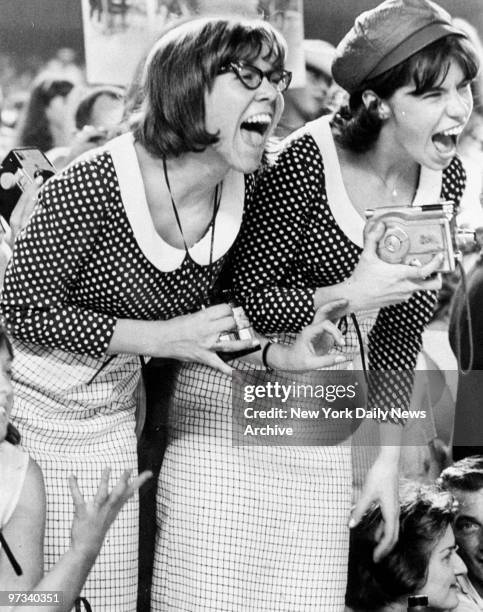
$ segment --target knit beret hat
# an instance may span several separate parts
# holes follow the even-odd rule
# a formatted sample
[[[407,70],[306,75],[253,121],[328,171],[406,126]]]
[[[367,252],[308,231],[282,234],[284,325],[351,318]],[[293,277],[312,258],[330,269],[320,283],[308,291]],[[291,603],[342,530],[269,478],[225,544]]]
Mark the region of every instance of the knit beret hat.
[[[436,3],[429,0],[386,0],[373,9],[362,13],[356,19],[354,25],[338,45],[335,59],[332,65],[332,73],[335,81],[343,88],[350,93],[361,90],[365,82],[392,68],[433,42],[451,34],[467,36],[453,25],[451,16]]]

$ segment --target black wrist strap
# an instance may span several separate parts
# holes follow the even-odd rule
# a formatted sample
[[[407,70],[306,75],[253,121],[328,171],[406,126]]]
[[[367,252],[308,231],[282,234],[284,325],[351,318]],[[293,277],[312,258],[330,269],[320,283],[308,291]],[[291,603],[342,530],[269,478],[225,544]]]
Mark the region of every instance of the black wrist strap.
[[[269,340],[265,345],[262,350],[261,357],[262,363],[266,370],[269,372],[273,371],[273,370],[270,366],[267,361],[267,356],[269,348],[275,343],[271,340]]]

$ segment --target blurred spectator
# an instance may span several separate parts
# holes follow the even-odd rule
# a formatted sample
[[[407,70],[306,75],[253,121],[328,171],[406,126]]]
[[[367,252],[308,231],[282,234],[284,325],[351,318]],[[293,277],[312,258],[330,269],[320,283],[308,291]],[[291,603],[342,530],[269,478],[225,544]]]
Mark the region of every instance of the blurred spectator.
[[[306,77],[306,85],[301,88],[290,88],[284,93],[285,105],[284,111],[276,132],[278,136],[284,137],[308,122],[330,112],[328,105],[328,95],[332,85],[331,66],[336,49],[330,43],[320,40],[304,40],[304,46]]]
[[[454,25],[465,33],[470,40],[480,60],[480,66],[483,62],[483,44],[476,28],[463,18],[458,17],[453,20]],[[474,103],[474,108],[476,112],[483,113],[483,74],[481,71],[474,80],[471,85]]]
[[[458,502],[458,506],[454,524],[454,531],[459,553],[467,567],[469,573],[458,577],[458,582],[462,591],[462,603],[457,612],[474,610],[483,611],[483,455],[478,455],[465,458],[443,471],[440,480],[441,486],[452,494]],[[464,602],[466,607],[462,607]]]
[[[74,116],[73,112],[74,94],[74,82],[46,73],[41,73],[33,83],[28,100],[18,124],[16,142],[17,146],[24,146],[37,147],[45,153],[54,147],[68,145],[74,132]]]
[[[80,84],[84,83],[84,75],[82,70],[77,63],[76,58],[76,53],[74,49],[67,47],[63,47],[58,49],[55,55],[45,66],[45,71],[57,74],[59,76],[76,84]]]
[[[77,131],[73,136],[68,146],[55,148],[49,152],[49,158],[58,170],[86,151],[103,144],[111,137],[122,121],[124,110],[124,93],[122,89],[110,86],[100,86],[87,91],[80,100],[74,114],[75,126]]]
[[[458,150],[467,174],[467,180],[466,187],[461,200],[460,207],[460,212],[458,216],[458,223],[472,228],[483,227],[483,212],[482,205],[483,183],[483,114],[473,111],[469,121],[460,139]]]
[[[382,521],[380,507],[374,507],[365,514],[361,521],[351,532],[348,583],[346,601],[354,612],[406,612],[409,595],[427,595],[430,610],[455,610],[459,605],[456,576],[465,572],[464,564],[456,553],[455,540],[451,525],[454,514],[454,499],[447,493],[441,493],[430,487],[408,486],[401,493],[400,525],[399,540],[390,553],[378,562],[374,562],[373,555]]]
[[[460,213],[458,217],[458,223],[472,228],[483,227],[482,197],[483,189],[483,74],[481,70],[471,85],[474,103],[474,109],[472,115],[461,136],[458,148],[467,174],[467,184],[460,205]],[[477,53],[481,65],[483,65],[483,45],[477,30],[463,18],[455,18],[454,22],[456,27],[466,33]]]
[[[77,130],[81,130],[86,126],[91,126],[99,130],[104,130],[107,132],[118,126],[123,116],[124,104],[123,100],[124,96],[123,90],[119,88],[111,86],[99,86],[87,92],[80,100],[75,113],[75,125]]]

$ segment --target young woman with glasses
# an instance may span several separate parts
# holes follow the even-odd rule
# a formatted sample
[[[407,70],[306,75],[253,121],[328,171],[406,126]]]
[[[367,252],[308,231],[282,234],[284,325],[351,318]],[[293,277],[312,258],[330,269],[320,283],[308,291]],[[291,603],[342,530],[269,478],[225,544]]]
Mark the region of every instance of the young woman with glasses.
[[[239,230],[245,204],[250,205],[254,186],[253,172],[259,166],[268,136],[280,115],[281,93],[291,78],[283,66],[285,47],[279,35],[267,23],[198,19],[172,29],[158,41],[146,61],[141,108],[132,117],[132,129],[51,179],[41,190],[32,220],[18,238],[4,284],[2,310],[16,353],[13,381],[17,398],[11,416],[22,432],[24,445],[43,469],[48,494],[45,563],[47,570],[68,546],[72,508],[67,487],[67,474],[78,470],[80,488],[93,496],[104,465],[112,465],[114,477],[137,466],[134,393],[140,374],[140,355],[174,358],[182,362],[204,363],[210,369],[230,374],[232,370],[215,352],[254,349],[252,340],[219,341],[219,336],[235,326],[233,310],[226,302],[210,307],[210,292]],[[83,590],[93,609],[132,611],[136,608],[138,507],[132,499],[119,515]],[[338,358],[314,355],[311,338],[328,330],[337,338],[341,336],[322,313],[291,350],[281,347],[275,351],[284,367],[311,368],[332,364]]]

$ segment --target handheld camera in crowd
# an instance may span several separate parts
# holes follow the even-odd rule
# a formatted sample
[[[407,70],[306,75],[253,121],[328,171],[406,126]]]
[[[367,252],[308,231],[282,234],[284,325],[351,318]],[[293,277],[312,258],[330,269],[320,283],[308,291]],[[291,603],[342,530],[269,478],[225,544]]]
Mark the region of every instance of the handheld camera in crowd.
[[[38,148],[31,148],[24,147],[11,150],[2,162],[0,166],[0,215],[8,222],[17,202],[28,183],[33,183],[36,177],[40,175],[45,181],[55,174],[55,168],[44,154]]]
[[[469,247],[476,245],[475,232],[461,229],[456,226],[453,202],[444,201],[439,203],[409,207],[383,207],[376,209],[369,209],[365,211],[367,219],[384,222],[386,228],[383,236],[379,242],[377,250],[379,257],[386,262],[422,266],[429,262],[436,254],[442,253],[444,258],[437,272],[451,272],[455,270],[457,263],[461,258],[461,249],[467,251]]]

